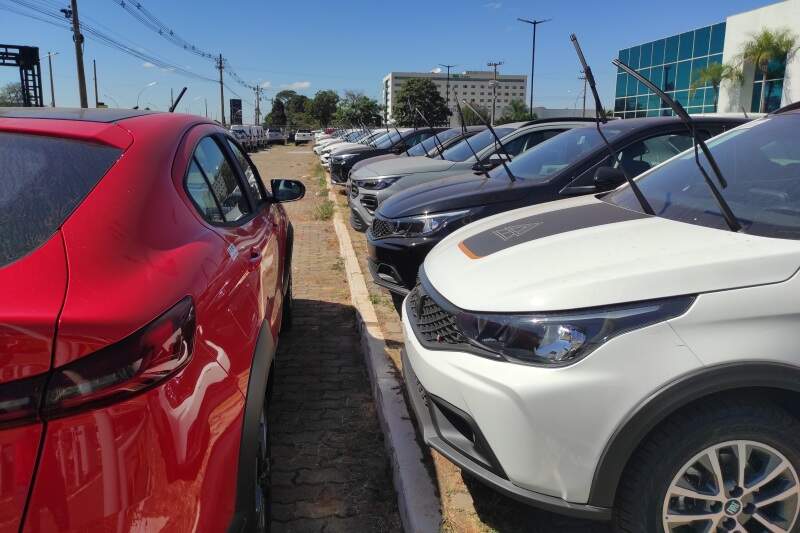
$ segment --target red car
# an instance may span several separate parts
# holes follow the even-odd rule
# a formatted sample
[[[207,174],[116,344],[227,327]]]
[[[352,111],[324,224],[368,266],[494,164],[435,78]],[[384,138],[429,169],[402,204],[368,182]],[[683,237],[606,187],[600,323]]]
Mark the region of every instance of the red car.
[[[265,413],[278,334],[290,318],[292,229],[281,203],[302,198],[306,190],[299,181],[273,179],[268,190],[244,150],[225,129],[198,116],[124,110],[20,109],[0,110],[0,425],[0,531],[259,531],[269,526],[269,451]]]

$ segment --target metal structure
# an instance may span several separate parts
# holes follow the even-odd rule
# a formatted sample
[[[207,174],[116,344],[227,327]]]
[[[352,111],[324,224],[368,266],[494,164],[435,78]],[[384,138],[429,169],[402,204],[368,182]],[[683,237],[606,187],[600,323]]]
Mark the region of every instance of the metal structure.
[[[42,82],[38,47],[7,45],[0,44],[0,66],[19,67],[22,98],[22,105],[26,107],[43,107],[43,99]]]

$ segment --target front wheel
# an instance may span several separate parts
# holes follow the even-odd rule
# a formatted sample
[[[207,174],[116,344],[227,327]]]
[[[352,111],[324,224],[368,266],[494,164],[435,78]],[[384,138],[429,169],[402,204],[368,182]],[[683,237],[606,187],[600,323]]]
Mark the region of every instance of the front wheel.
[[[739,533],[794,532],[799,529],[798,514],[800,506],[800,422],[776,404],[716,400],[715,405],[698,407],[673,416],[661,425],[632,458],[621,480],[615,518],[615,530],[622,532],[735,532]]]

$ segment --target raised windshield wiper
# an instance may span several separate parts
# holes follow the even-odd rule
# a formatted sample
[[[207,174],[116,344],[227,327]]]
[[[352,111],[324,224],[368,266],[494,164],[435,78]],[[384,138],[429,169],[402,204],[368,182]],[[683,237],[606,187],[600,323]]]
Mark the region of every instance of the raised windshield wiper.
[[[415,133],[417,130],[417,123],[416,114],[418,111],[416,107],[412,107],[410,97],[407,101],[407,105],[409,109],[414,115],[414,119],[413,123],[414,131]],[[424,143],[420,143],[424,152],[426,157],[430,158],[431,157],[427,150],[427,149]],[[410,157],[408,150],[406,150],[406,154]]]
[[[462,129],[465,134],[467,132],[464,118],[462,110],[457,98],[456,96],[455,101],[460,120],[462,125]],[[469,142],[468,138],[465,137],[464,141],[467,145],[472,153],[477,163],[479,159],[477,154]]]
[[[649,80],[618,59],[614,59],[612,63],[626,72],[645,85],[652,91],[680,117],[687,127],[692,135],[694,148],[694,159],[696,164],[719,206],[725,220],[732,232],[739,232],[742,228],[729,205],[709,176],[700,161],[698,147],[701,149],[721,186],[726,189],[727,184],[717,163],[704,141],[698,136],[695,123],[680,103],[676,102],[662,91]]]
[[[483,116],[465,99],[462,99],[463,103],[471,109],[481,120],[487,127],[494,137],[497,143],[509,162],[513,160],[505,147],[489,122],[485,120]],[[506,160],[501,157],[501,162],[511,182],[515,182],[516,178],[508,166]]]
[[[586,80],[592,92],[595,103],[595,124],[596,130],[601,138],[614,161],[619,161],[619,156],[603,133],[600,124],[607,122],[604,111],[596,86],[592,71],[586,61],[576,35],[573,32],[570,37],[575,49],[582,67]],[[655,212],[635,182],[628,173],[624,166],[620,164],[620,169],[626,181],[629,185],[639,203],[646,214],[655,215]]]
[[[442,160],[444,160],[443,155],[444,147],[435,129],[431,125],[430,123],[424,115],[419,109],[415,107],[415,111],[422,119],[426,125],[426,126],[430,128],[433,133],[434,140],[438,145],[439,154]],[[424,144],[422,149],[425,149]],[[425,151],[427,155],[427,150],[425,150]],[[430,157],[430,155],[427,156]]]

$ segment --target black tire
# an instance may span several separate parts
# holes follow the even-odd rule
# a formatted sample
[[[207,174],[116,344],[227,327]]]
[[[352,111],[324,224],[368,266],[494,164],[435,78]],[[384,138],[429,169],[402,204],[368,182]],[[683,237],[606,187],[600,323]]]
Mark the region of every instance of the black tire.
[[[402,310],[403,302],[406,296],[392,292],[391,293],[392,301],[395,308],[398,314],[402,315]]]
[[[794,468],[796,472],[800,472],[800,421],[775,403],[719,398],[709,399],[709,405],[694,405],[670,417],[654,430],[631,459],[621,479],[616,501],[613,526],[616,532],[635,533],[645,532],[663,533],[662,512],[668,489],[680,470],[697,455],[712,446],[738,440],[753,441],[768,446],[781,453]]]
[[[269,426],[267,414],[267,403],[265,398],[259,422],[259,434],[256,483],[254,490],[254,504],[256,511],[256,522],[252,531],[259,533],[269,533],[271,529],[272,502],[271,485],[271,448]]]
[[[292,282],[292,278],[290,274],[288,281],[288,285],[283,302],[281,326],[281,331],[290,331],[292,327],[293,315],[293,303]]]

